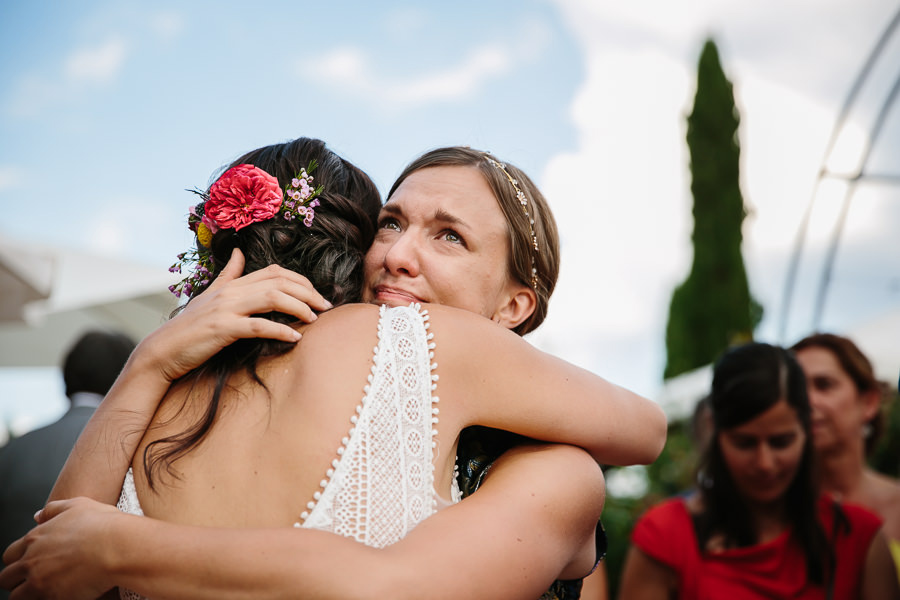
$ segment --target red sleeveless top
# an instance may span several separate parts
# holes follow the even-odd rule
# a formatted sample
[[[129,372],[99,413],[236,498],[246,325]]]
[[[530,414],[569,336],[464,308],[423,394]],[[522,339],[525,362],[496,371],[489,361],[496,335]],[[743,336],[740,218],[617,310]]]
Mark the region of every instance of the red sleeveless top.
[[[636,525],[632,535],[633,544],[647,555],[673,569],[679,577],[679,600],[751,600],[768,599],[816,600],[825,598],[824,587],[807,582],[805,557],[800,545],[792,535],[790,527],[774,540],[761,544],[712,553],[700,551],[691,515],[681,497],[664,502],[648,510]],[[869,545],[881,525],[881,518],[868,510],[855,505],[840,504],[850,526],[848,530],[839,526],[834,548],[837,559],[833,600],[858,599],[862,573]],[[824,495],[819,502],[819,518],[829,540],[835,540],[834,500]]]

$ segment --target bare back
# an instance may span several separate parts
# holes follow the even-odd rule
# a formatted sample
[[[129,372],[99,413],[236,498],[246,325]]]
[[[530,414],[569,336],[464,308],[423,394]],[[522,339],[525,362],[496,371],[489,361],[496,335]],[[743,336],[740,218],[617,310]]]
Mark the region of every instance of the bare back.
[[[303,337],[292,351],[280,357],[261,361],[258,370],[269,391],[251,382],[247,374],[234,374],[222,395],[220,414],[206,439],[185,456],[171,464],[179,479],[161,471],[151,491],[141,462],[147,443],[185,430],[205,408],[204,395],[192,395],[187,384],[174,389],[166,396],[138,449],[133,467],[136,488],[144,514],[178,523],[213,526],[244,527],[288,527],[297,523],[337,460],[351,428],[373,365],[373,349],[378,343],[379,308],[368,305],[352,305],[323,314],[315,323],[302,328]],[[455,447],[435,452],[435,487],[443,498],[449,498]],[[447,443],[454,447],[458,427],[451,425]],[[207,390],[209,385],[199,381],[196,389]]]

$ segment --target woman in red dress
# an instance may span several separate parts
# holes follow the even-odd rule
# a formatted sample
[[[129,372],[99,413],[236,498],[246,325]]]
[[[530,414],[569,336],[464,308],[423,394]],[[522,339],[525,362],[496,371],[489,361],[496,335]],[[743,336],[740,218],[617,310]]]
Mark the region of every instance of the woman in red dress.
[[[900,597],[879,517],[861,507],[839,503],[819,492],[814,480],[810,405],[803,372],[793,355],[783,348],[757,342],[728,350],[715,366],[710,402],[713,431],[698,471],[699,492],[663,502],[650,510],[637,522],[623,573],[619,598],[633,600],[674,598],[746,600],[757,599],[887,599]]]

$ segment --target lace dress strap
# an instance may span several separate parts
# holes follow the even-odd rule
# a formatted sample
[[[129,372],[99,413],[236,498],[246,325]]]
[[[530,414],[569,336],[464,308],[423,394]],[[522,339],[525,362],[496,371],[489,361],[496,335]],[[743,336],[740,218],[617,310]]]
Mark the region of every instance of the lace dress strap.
[[[129,467],[125,477],[119,499],[116,506],[122,512],[134,515],[143,516],[143,512],[138,498],[134,481],[133,469]]]
[[[116,506],[121,512],[134,515],[143,516],[143,512],[137,494],[134,482],[133,470],[130,466],[125,477],[119,499]],[[119,594],[120,600],[150,600],[133,591],[123,588],[119,588]]]
[[[431,396],[436,387],[437,375],[431,374],[437,364],[432,364],[434,344],[430,333],[427,313],[418,304],[407,307],[381,308],[378,329],[378,344],[373,351],[374,362],[362,400],[351,419],[348,435],[337,450],[337,456],[322,482],[322,486],[301,516],[302,526],[328,530],[375,547],[384,547],[401,539],[416,525],[434,512],[436,501],[434,490],[433,456],[436,445],[437,397]]]
[[[433,395],[438,378],[435,373],[433,336],[429,331],[428,314],[418,304],[407,307],[381,308],[378,326],[378,344],[373,351],[373,363],[363,397],[350,421],[348,433],[337,450],[337,455],[321,484],[296,527],[310,527],[334,532],[375,547],[384,547],[401,539],[415,526],[434,512],[438,501],[434,488],[433,457],[437,443],[438,397]],[[124,513],[144,515],[134,485],[133,472],[129,467],[117,507]],[[119,589],[122,600],[145,600],[142,596],[129,590]],[[454,479],[450,502],[459,502],[459,490]]]

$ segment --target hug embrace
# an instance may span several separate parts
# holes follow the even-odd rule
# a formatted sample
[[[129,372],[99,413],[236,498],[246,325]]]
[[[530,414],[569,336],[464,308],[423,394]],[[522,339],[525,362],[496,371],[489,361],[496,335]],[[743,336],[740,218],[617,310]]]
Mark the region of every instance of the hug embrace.
[[[122,598],[220,598],[483,597],[498,598],[577,597],[580,580],[594,568],[603,539],[597,525],[605,496],[601,465],[646,464],[656,459],[665,442],[666,420],[657,404],[531,346],[521,337],[543,322],[559,270],[559,241],[554,219],[542,194],[524,172],[487,153],[459,146],[424,153],[404,169],[383,203],[369,176],[315,139],[303,138],[251,151],[224,168],[188,216],[198,245],[179,260],[191,270],[175,290],[189,297],[183,310],[142,341],[79,440],[59,478],[38,527],[7,550],[0,583],[21,597],[95,598],[115,587]]]

